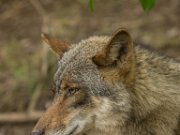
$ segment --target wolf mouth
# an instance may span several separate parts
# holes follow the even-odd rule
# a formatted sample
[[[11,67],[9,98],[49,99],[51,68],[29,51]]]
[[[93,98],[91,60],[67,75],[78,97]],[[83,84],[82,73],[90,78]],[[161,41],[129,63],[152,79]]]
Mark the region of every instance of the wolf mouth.
[[[77,124],[74,128],[70,129],[71,130],[67,133],[63,135],[73,135],[73,133],[77,130],[78,126]]]

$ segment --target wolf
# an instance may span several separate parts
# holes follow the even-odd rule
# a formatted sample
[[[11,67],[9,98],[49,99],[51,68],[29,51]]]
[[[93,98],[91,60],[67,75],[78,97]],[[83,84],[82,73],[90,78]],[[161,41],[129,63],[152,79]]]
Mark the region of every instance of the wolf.
[[[135,44],[129,32],[125,29],[119,29],[111,36],[94,36],[75,44],[71,44],[51,37],[46,34],[42,34],[42,39],[45,44],[48,44],[53,51],[58,57],[58,63],[57,70],[54,76],[52,89],[55,93],[54,99],[52,104],[42,116],[32,131],[32,135],[180,135],[180,63],[174,60],[160,55]]]

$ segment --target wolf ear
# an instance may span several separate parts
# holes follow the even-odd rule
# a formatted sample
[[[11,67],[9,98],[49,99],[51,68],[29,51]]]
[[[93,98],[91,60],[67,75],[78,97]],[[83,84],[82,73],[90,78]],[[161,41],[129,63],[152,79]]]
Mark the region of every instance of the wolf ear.
[[[93,58],[94,63],[100,66],[107,66],[120,63],[120,64],[125,63],[131,62],[134,57],[134,54],[133,43],[132,39],[130,35],[126,30],[122,29],[121,29],[116,32],[115,33],[109,41],[106,47],[100,52],[95,56]]]
[[[50,46],[50,47],[53,51],[54,53],[58,55],[58,56],[60,59],[67,50],[68,52],[68,50],[70,47],[71,46],[67,43],[63,41],[56,39],[52,38],[47,34],[42,33],[41,36],[41,38],[43,42],[44,43]]]

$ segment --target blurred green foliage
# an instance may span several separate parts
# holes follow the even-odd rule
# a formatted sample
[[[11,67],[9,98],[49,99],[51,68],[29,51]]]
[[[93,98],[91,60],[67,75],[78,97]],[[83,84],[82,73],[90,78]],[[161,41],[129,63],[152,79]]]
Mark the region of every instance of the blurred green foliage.
[[[139,0],[140,3],[145,12],[149,12],[155,5],[155,0]],[[94,4],[93,0],[88,0],[88,4],[91,11],[93,12],[94,10]]]
[[[141,5],[143,8],[145,12],[147,12],[151,10],[155,5],[155,0],[139,0],[141,4]]]
[[[93,12],[94,10],[93,0],[89,0],[88,2],[90,10]]]

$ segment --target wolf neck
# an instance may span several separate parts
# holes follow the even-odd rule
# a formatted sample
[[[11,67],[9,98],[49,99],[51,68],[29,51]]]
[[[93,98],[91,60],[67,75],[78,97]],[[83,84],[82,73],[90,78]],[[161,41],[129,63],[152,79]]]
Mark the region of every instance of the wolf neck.
[[[170,60],[164,59],[163,57],[153,54],[147,50],[142,49],[137,47],[135,51],[136,51],[136,62],[135,77],[136,75],[134,88],[132,89],[130,93],[132,101],[132,113],[134,117],[138,117],[144,118],[150,113],[154,110],[161,106],[165,104],[170,104],[174,105],[173,101],[170,100],[173,96],[174,95],[178,94],[179,89],[177,85],[174,84],[179,83],[180,83],[180,78],[173,79],[176,73],[176,75],[180,72],[176,70],[175,70],[173,66],[173,64],[178,64],[176,63],[171,63],[173,62]],[[170,65],[168,61],[171,61]]]

